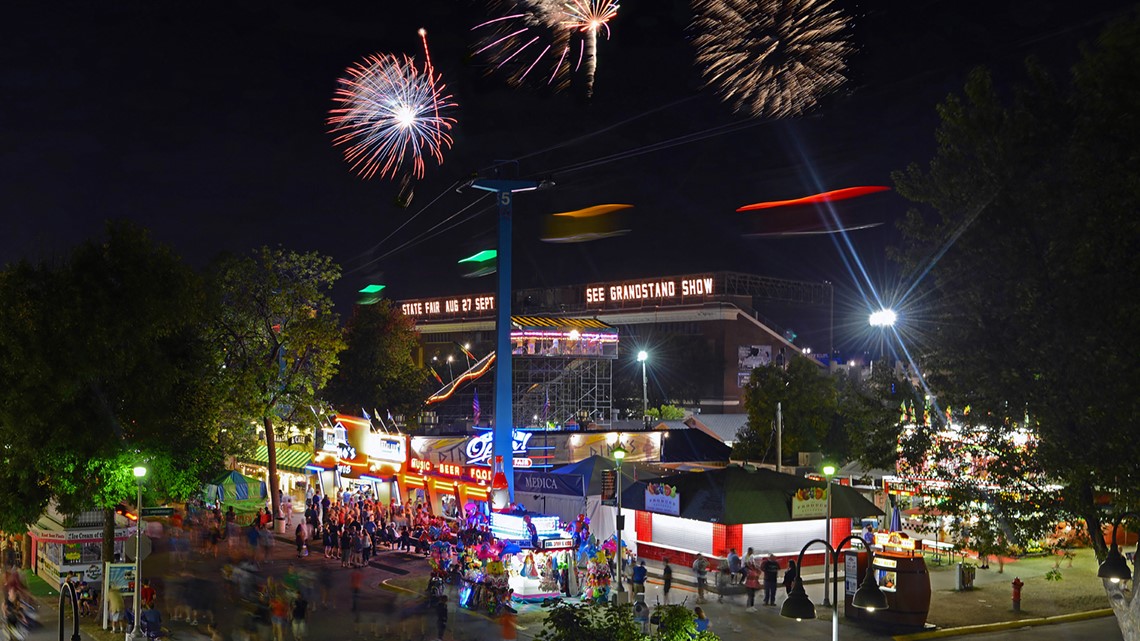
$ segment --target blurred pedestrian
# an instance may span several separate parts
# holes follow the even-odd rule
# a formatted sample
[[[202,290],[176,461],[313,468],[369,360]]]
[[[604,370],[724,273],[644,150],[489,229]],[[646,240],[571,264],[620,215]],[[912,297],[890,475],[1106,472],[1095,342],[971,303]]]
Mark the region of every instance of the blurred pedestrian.
[[[438,597],[436,605],[436,617],[437,623],[438,639],[443,640],[448,620],[448,601],[446,593]]]
[[[669,604],[670,595],[673,579],[673,570],[668,558],[667,556],[663,560],[663,568],[662,572],[663,578],[663,596],[665,604]]]
[[[708,561],[704,558],[703,554],[698,552],[692,566],[693,571],[696,577],[698,594],[696,602],[699,604],[705,602],[705,594],[707,587],[707,583]]]
[[[747,606],[749,611],[756,611],[755,602],[755,595],[761,586],[760,579],[760,574],[754,563],[749,563],[745,568],[746,577],[744,582],[747,592]]]
[[[291,615],[293,636],[296,641],[304,641],[307,632],[306,621],[308,603],[303,594],[299,592],[293,602]]]

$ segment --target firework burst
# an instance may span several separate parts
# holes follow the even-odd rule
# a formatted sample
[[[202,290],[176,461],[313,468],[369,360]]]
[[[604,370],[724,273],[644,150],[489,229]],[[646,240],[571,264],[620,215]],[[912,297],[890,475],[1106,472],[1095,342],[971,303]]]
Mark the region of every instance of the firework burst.
[[[424,42],[425,62],[421,69],[410,56],[374,54],[348,68],[339,80],[334,96],[335,107],[331,109],[327,120],[336,145],[342,147],[346,161],[363,178],[395,176],[406,163],[411,163],[411,173],[418,179],[424,175],[424,156],[430,156],[443,163],[443,150],[451,147],[452,139],[448,133],[456,121],[446,113],[455,106],[431,63],[427,48],[425,33],[420,30]]]
[[[600,31],[608,39],[610,35],[609,21],[616,17],[620,5],[614,0],[508,0],[503,3],[505,15],[476,25],[472,30],[481,34],[474,54],[487,56],[493,63],[490,71],[503,71],[512,85],[520,85],[531,81],[544,83],[558,91],[568,88],[572,74],[584,68],[586,96],[592,96],[597,62],[597,39]]]
[[[747,112],[754,116],[784,117],[797,115],[815,106],[820,97],[835,89],[845,81],[846,57],[852,49],[845,36],[847,22],[843,14],[832,6],[832,0],[698,0],[694,3],[697,59],[707,86],[711,86],[739,112]]]

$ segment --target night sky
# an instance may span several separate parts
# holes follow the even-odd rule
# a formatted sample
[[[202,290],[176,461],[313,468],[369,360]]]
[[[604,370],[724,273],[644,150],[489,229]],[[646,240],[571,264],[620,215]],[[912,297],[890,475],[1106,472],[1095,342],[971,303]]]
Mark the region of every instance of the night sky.
[[[1020,60],[1033,53],[1062,71],[1109,20],[1124,15],[1132,3],[1100,0],[1069,4],[1050,0],[882,0],[838,3],[851,17],[848,83],[804,117],[755,121],[736,115],[699,82],[690,41],[688,3],[680,0],[626,0],[612,25],[612,38],[600,41],[595,96],[587,103],[575,89],[562,95],[509,87],[471,55],[471,27],[488,17],[484,3],[465,0],[342,2],[27,2],[6,10],[7,30],[0,52],[0,180],[4,213],[0,262],[57,257],[116,217],[136,220],[198,267],[221,251],[242,252],[263,244],[330,253],[346,270],[336,296],[346,314],[354,291],[370,281],[386,283],[392,299],[495,289],[493,278],[462,279],[456,260],[494,244],[495,217],[489,199],[427,232],[473,202],[481,192],[456,193],[449,186],[499,160],[518,159],[519,176],[554,179],[557,188],[516,198],[515,287],[565,284],[727,269],[805,280],[832,280],[843,290],[853,282],[834,236],[780,240],[748,238],[760,214],[737,214],[739,205],[858,185],[891,185],[889,172],[928,159],[934,150],[935,103],[960,88],[969,69],[982,63],[995,69],[1000,87],[1020,76]],[[394,181],[358,179],[332,145],[325,120],[338,77],[346,67],[371,53],[421,53],[417,28],[426,27],[435,65],[457,101],[455,141],[442,166],[430,161],[409,208],[396,207]],[[602,203],[629,203],[627,236],[590,243],[553,245],[538,240],[541,216]],[[907,205],[892,191],[845,204],[843,215],[886,225],[849,234],[853,249],[874,279],[892,280],[884,248],[898,237],[892,227]],[[726,134],[576,171],[560,171],[568,166],[733,123],[750,126]],[[542,150],[610,128],[549,152]]]

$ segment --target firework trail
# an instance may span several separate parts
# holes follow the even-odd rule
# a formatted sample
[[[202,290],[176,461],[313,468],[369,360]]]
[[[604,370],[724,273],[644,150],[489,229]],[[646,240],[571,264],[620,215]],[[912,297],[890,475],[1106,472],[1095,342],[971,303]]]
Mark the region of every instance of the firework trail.
[[[487,56],[493,63],[492,71],[505,71],[511,85],[540,80],[558,92],[569,86],[571,74],[585,68],[586,97],[592,96],[597,62],[597,41],[599,30],[609,39],[609,21],[616,17],[620,4],[615,0],[509,0],[503,3],[505,15],[477,24],[472,30],[482,34],[474,54]]]
[[[754,116],[784,117],[797,115],[813,107],[823,95],[835,89],[845,81],[846,57],[853,49],[846,39],[847,20],[840,11],[832,8],[832,0],[696,0],[694,4],[697,59],[707,86],[711,86],[739,112],[744,111]]]
[[[346,69],[334,94],[335,107],[330,110],[327,122],[334,137],[334,145],[341,146],[347,163],[363,178],[395,176],[406,161],[411,163],[413,176],[421,178],[424,172],[424,155],[430,156],[443,163],[443,150],[451,147],[452,139],[448,133],[456,121],[446,113],[455,106],[432,65],[426,42],[426,34],[421,28],[420,35],[424,42],[425,62],[421,70],[412,57],[383,54],[374,54]]]

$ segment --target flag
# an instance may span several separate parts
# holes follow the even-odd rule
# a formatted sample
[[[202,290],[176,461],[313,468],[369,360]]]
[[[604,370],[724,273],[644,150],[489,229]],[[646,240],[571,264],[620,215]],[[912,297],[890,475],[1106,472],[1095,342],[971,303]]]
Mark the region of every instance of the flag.
[[[472,352],[463,345],[457,342],[453,343],[470,359],[477,360]]]
[[[372,418],[362,406],[362,414],[365,419],[371,422]]]
[[[387,410],[387,416],[388,420],[390,423],[394,423],[394,420],[390,410]]]
[[[439,374],[438,374],[434,368],[429,366],[429,370],[432,376],[442,385],[443,381]]]
[[[472,404],[473,416],[473,424],[478,425],[481,415],[481,409],[479,401],[477,389],[474,391],[473,406]]]

